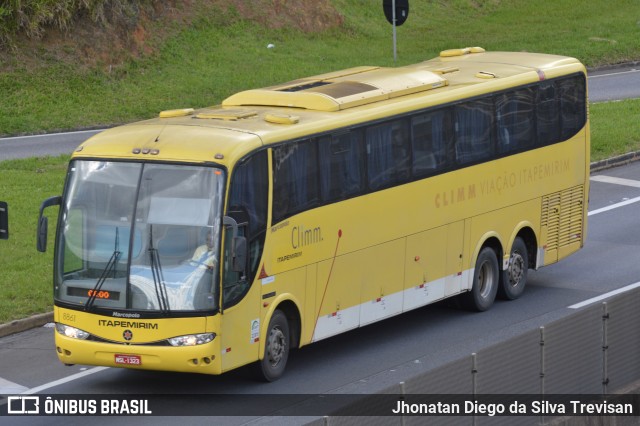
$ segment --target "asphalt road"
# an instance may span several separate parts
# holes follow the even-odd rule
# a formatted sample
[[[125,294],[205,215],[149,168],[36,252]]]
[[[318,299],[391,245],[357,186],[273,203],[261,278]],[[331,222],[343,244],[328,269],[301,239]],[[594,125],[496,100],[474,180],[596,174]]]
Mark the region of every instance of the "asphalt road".
[[[599,102],[635,98],[640,97],[640,63],[636,66],[629,66],[607,70],[601,70],[590,73],[588,78],[589,96],[591,102]]]
[[[187,394],[210,395],[207,406],[246,412],[244,396],[267,393],[288,395],[336,393],[341,394],[370,393],[465,356],[484,348],[569,315],[576,311],[569,306],[640,281],[640,202],[640,162],[594,174],[591,187],[589,229],[586,247],[562,262],[530,273],[530,283],[523,298],[513,301],[497,301],[491,310],[483,313],[469,313],[444,302],[413,311],[306,347],[293,353],[285,375],[280,381],[268,384],[254,382],[246,368],[215,377],[77,366],[65,367],[59,363],[53,349],[53,330],[44,327],[0,339],[0,393],[125,394],[146,394],[167,393],[188,395],[179,403],[199,405]],[[69,418],[47,417],[20,423],[25,419],[11,418],[13,424],[67,425]],[[270,425],[271,418],[247,417],[218,418],[215,424],[244,424],[250,421]],[[172,424],[175,419],[160,417],[127,419],[127,424]],[[211,419],[190,418],[189,423],[211,424]],[[110,424],[108,418],[98,417],[91,420],[92,424]],[[236,395],[229,399],[216,400],[225,395]]]
[[[88,130],[86,131],[72,132],[3,138],[0,138],[0,161],[12,159],[51,156],[55,156],[72,153],[79,145],[87,139],[101,130]]]

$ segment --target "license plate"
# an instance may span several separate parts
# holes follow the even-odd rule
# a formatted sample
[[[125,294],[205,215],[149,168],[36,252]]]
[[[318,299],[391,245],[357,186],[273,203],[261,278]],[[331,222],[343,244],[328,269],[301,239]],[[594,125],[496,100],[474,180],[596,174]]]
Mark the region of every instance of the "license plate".
[[[128,355],[116,354],[115,357],[115,364],[132,365],[141,365],[141,357],[137,355]]]

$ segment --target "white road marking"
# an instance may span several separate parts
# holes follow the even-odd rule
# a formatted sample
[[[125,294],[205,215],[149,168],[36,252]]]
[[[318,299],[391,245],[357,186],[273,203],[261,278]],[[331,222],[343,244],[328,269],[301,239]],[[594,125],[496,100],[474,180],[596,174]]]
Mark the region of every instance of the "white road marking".
[[[640,181],[627,179],[608,176],[600,175],[596,175],[598,176],[593,176],[589,179],[592,181],[622,185],[627,186],[640,188]],[[638,202],[640,202],[640,197],[635,197],[637,198],[628,199],[621,202],[615,204],[595,210],[589,212],[587,216],[591,216],[608,211],[631,204]]]
[[[97,367],[84,371],[80,372],[64,378],[54,381],[20,392],[20,394],[26,394],[24,395],[34,394],[53,387],[64,384],[71,381],[90,375],[94,374],[109,368],[110,367]]]
[[[601,295],[578,303],[570,306],[567,308],[574,309],[578,309],[611,297],[631,290],[640,287],[640,281]],[[599,175],[597,176],[592,176],[590,180],[599,182],[616,184],[640,188],[640,181]],[[640,197],[636,197],[602,208],[589,212],[588,215],[591,216],[631,204],[638,202],[640,202]]]
[[[17,136],[2,138],[0,138],[0,142],[4,141],[24,139],[31,138],[50,137],[70,135],[77,135],[87,133],[98,133],[107,129],[95,129],[93,130],[88,130],[67,132],[53,133],[35,134],[33,135]]]
[[[626,200],[622,202],[611,205],[606,207],[591,211],[588,214],[588,216],[592,216],[601,213],[621,207],[638,202],[640,201],[640,197],[636,197],[636,198]]]
[[[640,188],[640,181],[622,178],[613,177],[611,176],[597,175],[591,177],[590,180],[599,182],[615,184]]]
[[[567,308],[574,309],[578,309],[583,307],[597,302],[615,295],[623,293],[639,287],[640,287],[640,282],[635,282],[637,283],[631,284],[626,286],[609,292],[593,298],[584,301],[570,306]]]
[[[0,377],[0,394],[4,395],[17,394],[25,391],[29,388],[12,382],[7,380]]]
[[[593,75],[587,77],[590,79],[602,77],[605,77],[614,75],[618,75],[623,74],[640,72],[640,70],[636,70],[635,69],[631,70],[618,72],[614,72],[605,74]]]

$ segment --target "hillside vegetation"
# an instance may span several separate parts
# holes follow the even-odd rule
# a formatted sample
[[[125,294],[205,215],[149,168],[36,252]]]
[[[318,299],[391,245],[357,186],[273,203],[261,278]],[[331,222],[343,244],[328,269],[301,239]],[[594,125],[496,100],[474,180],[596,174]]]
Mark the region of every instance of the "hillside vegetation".
[[[56,30],[66,31],[74,29],[80,20],[89,19],[93,24],[102,25],[112,22],[124,21],[128,16],[136,14],[140,6],[155,1],[115,0],[75,0],[67,1],[27,0],[25,1],[8,1],[0,5],[0,43],[6,46],[11,46],[18,37],[23,35],[29,38],[42,38],[47,31]]]
[[[391,27],[384,18],[381,2],[370,0],[207,0],[167,1],[145,0],[26,0],[19,2],[8,1],[1,8],[3,42],[0,57],[0,110],[10,112],[0,115],[0,136],[110,125],[150,117],[167,108],[208,106],[241,89],[267,85],[303,76],[359,65],[393,66]],[[412,2],[408,20],[398,31],[398,65],[421,61],[435,56],[443,49],[478,45],[490,50],[536,51],[575,56],[591,67],[640,59],[640,3],[636,0],[560,0],[544,3],[521,0],[425,0]]]

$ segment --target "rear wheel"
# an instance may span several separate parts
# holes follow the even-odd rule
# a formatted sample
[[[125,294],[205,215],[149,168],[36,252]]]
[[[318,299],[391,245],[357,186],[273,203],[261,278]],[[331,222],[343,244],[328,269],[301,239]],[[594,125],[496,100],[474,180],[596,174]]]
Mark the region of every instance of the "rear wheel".
[[[508,267],[503,273],[501,285],[499,291],[499,296],[504,299],[513,300],[521,296],[524,291],[526,285],[529,261],[528,252],[527,248],[523,240],[518,236],[514,241],[511,250]]]
[[[500,275],[497,258],[495,252],[489,247],[484,247],[480,252],[477,259],[474,272],[473,283],[471,291],[463,295],[463,302],[466,308],[478,311],[485,311],[491,307],[495,299],[499,287]]]
[[[290,341],[289,326],[288,321],[284,313],[280,310],[276,310],[271,319],[268,327],[265,345],[265,350],[263,359],[259,361],[258,368],[260,377],[266,381],[271,382],[277,380],[283,375],[289,355]]]

